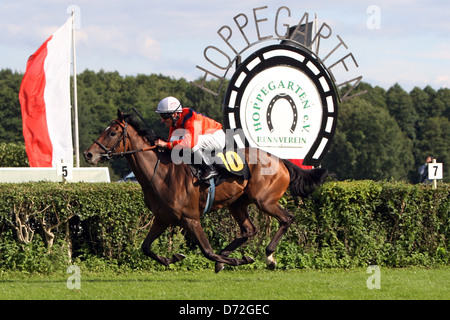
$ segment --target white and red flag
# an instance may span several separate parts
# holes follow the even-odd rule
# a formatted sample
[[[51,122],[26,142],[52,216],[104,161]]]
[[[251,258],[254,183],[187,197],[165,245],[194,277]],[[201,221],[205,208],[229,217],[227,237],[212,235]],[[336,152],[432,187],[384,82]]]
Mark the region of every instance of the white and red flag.
[[[70,98],[70,78],[72,18],[69,18],[67,22],[44,42],[41,46],[28,60],[26,70],[20,87],[19,98],[21,106],[23,129],[26,150],[31,167],[56,167],[56,163],[73,163],[73,153]]]

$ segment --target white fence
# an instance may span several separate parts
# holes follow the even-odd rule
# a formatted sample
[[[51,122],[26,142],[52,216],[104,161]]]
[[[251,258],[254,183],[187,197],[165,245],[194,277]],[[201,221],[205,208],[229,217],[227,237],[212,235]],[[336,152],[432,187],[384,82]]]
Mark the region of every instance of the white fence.
[[[0,168],[0,183],[12,183],[33,182],[44,181],[59,182],[63,181],[63,176],[59,173],[56,168],[34,168],[22,167],[18,168],[10,167]],[[69,182],[110,182],[110,178],[108,168],[104,167],[88,168],[69,168],[72,170],[71,175],[71,179],[65,179]]]

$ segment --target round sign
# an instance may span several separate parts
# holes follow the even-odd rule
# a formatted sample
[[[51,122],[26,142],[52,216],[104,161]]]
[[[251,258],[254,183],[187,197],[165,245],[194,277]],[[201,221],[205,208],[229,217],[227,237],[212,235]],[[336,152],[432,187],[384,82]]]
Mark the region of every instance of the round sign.
[[[234,129],[233,139],[237,147],[256,147],[282,158],[287,159],[303,159],[303,164],[315,166],[319,165],[328,148],[336,126],[337,110],[337,96],[333,82],[326,69],[311,52],[305,49],[290,45],[281,44],[265,47],[255,52],[239,65],[229,84],[224,101],[224,120],[226,129]]]

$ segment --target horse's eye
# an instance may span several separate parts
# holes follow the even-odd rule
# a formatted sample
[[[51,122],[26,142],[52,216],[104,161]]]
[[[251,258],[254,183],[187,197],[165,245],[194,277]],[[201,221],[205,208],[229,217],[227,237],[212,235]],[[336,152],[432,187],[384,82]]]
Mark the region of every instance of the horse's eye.
[[[110,137],[111,135],[112,137],[116,135],[118,133],[115,131],[111,131],[110,133]]]

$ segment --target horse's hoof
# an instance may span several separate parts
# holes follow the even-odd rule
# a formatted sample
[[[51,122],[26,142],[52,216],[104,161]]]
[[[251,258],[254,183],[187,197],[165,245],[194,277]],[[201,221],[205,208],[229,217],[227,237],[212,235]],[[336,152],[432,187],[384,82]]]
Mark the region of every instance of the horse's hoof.
[[[271,254],[270,255],[266,257],[266,262],[267,266],[270,270],[274,270],[275,269],[277,264],[274,258],[273,257],[273,253]]]
[[[248,257],[244,256],[243,259],[244,260],[246,261],[246,264],[250,264],[255,262],[255,261],[252,257]]]
[[[182,260],[186,258],[186,256],[182,254],[175,254],[171,257],[174,259],[174,262],[177,262]]]
[[[268,269],[271,270],[275,270],[277,264],[275,261],[272,263],[267,264]]]
[[[224,269],[224,263],[216,262],[215,267],[215,273],[217,273]]]

